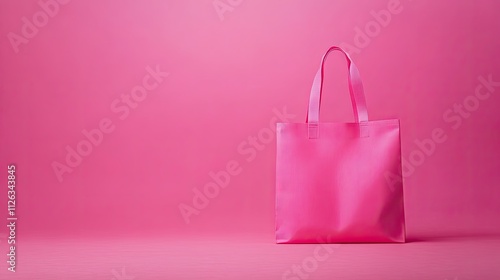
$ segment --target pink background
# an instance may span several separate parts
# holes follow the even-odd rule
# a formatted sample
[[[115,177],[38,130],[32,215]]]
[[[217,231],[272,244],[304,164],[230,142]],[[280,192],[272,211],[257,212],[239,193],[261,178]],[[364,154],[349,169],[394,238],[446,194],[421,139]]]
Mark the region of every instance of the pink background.
[[[0,1],[0,163],[3,181],[7,180],[7,164],[17,164],[18,233],[21,269],[29,276],[37,270],[36,261],[50,245],[28,247],[28,239],[80,240],[58,250],[73,251],[72,245],[92,237],[130,236],[145,239],[149,235],[191,245],[199,238],[218,238],[238,241],[244,238],[256,238],[266,244],[274,243],[274,221],[275,139],[266,145],[252,160],[238,151],[239,145],[269,126],[275,108],[296,115],[294,122],[304,122],[310,86],[322,54],[332,44],[359,44],[357,28],[373,27],[373,13],[395,4],[399,11],[379,30],[371,29],[372,38],[350,52],[362,75],[371,119],[400,118],[402,127],[402,154],[407,160],[418,147],[414,141],[431,137],[433,129],[441,128],[448,137],[404,180],[408,238],[415,240],[425,240],[441,236],[465,236],[500,233],[500,187],[500,148],[500,85],[455,129],[442,115],[474,94],[480,76],[500,81],[499,2],[494,0],[468,1],[401,0],[398,5],[388,0],[330,1],[279,0],[269,1],[230,1],[234,6],[219,17],[212,0],[150,1],[72,1],[59,7],[59,11],[25,44],[19,44],[17,54],[8,37],[10,31],[20,35],[24,17],[32,21],[33,15],[42,9],[38,1]],[[336,55],[329,59],[321,121],[352,121],[343,57]],[[201,189],[212,180],[208,173],[222,171],[231,160],[238,161],[242,171],[186,225],[178,208],[181,203],[192,205],[193,188]],[[51,165],[55,161],[64,163],[67,145],[74,148],[85,138],[81,131],[96,129],[103,118],[109,118],[116,127],[59,183]],[[114,100],[141,84],[147,73],[146,66],[157,66],[169,75],[123,120],[110,107]],[[46,275],[80,275],[73,271],[47,271]],[[431,279],[453,278],[456,273],[450,270]],[[109,267],[107,275],[96,273],[93,277],[113,278]],[[6,195],[0,193],[0,206],[7,204]],[[0,250],[7,251],[5,240],[0,237]],[[192,249],[180,249],[188,259]],[[149,279],[138,271],[136,279]],[[464,270],[458,279],[469,279]],[[7,270],[2,259],[1,275]],[[6,211],[2,210],[0,217],[5,221]],[[214,263],[224,263],[224,257]],[[22,271],[15,275],[21,280]],[[357,256],[351,252],[344,256]],[[498,240],[493,243],[498,250]]]

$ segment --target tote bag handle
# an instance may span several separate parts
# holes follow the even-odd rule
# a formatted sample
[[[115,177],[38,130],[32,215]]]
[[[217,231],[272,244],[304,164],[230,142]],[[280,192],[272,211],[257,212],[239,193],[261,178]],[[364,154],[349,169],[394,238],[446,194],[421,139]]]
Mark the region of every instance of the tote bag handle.
[[[362,82],[357,68],[347,53],[339,47],[335,46],[331,46],[323,56],[321,62],[320,67],[317,72],[312,85],[306,122],[308,125],[309,138],[318,138],[319,134],[319,118],[324,75],[324,68],[325,60],[332,51],[339,51],[343,53],[346,59],[349,72],[348,77],[349,90],[354,114],[355,122],[360,124],[361,127],[364,122],[368,122],[368,115]]]

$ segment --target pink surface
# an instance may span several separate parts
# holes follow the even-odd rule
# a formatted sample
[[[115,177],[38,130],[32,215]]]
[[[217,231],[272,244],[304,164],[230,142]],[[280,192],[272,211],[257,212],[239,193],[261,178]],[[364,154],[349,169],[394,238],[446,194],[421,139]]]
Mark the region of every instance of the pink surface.
[[[205,237],[200,238],[180,236],[169,238],[151,235],[146,238],[137,236],[128,238],[118,237],[96,236],[92,238],[47,238],[25,239],[19,253],[23,258],[19,265],[20,272],[14,274],[0,271],[1,279],[47,279],[144,280],[167,279],[278,279],[288,280],[309,279],[348,279],[365,280],[377,279],[398,280],[402,279],[417,280],[453,280],[500,279],[498,265],[500,240],[498,236],[480,236],[463,238],[438,237],[402,244],[274,244],[274,236],[251,238],[244,236]]]
[[[148,271],[180,276],[183,270],[191,276],[228,267],[234,274],[252,271],[277,278],[294,263],[314,252],[314,247],[278,247],[272,243],[274,227],[275,138],[264,138],[265,130],[278,122],[304,121],[309,90],[317,65],[317,60],[328,46],[338,44],[350,51],[362,73],[371,119],[401,119],[403,170],[408,237],[499,234],[500,124],[500,75],[498,1],[438,1],[422,0],[304,1],[292,0],[80,1],[25,1],[0,1],[0,155],[1,179],[7,182],[7,164],[16,163],[19,273],[7,274],[5,261],[0,266],[1,275],[32,280],[38,271],[53,278],[92,274],[93,279],[119,279],[110,272],[128,263],[151,265],[151,270],[130,267],[137,279],[152,279]],[[393,246],[345,245],[343,257],[329,259],[311,279],[324,279],[337,273],[347,279],[373,279],[369,275],[402,275],[405,269],[433,277],[419,279],[496,279],[491,261],[500,247],[497,239],[475,238],[473,242],[455,238],[450,244],[440,239]],[[328,62],[322,121],[352,122],[343,58],[335,56]],[[237,243],[242,235],[265,241],[256,246]],[[0,228],[0,251],[7,252],[6,227]],[[108,241],[94,237],[124,235],[139,238]],[[242,255],[253,255],[259,266],[231,251],[234,246]],[[0,207],[7,206],[7,188],[1,188]],[[232,239],[220,247],[211,244],[211,238]],[[420,261],[413,261],[413,248],[418,248]],[[100,259],[105,267],[92,271]],[[1,210],[0,219],[6,221],[7,211]],[[446,271],[437,273],[439,262]],[[265,268],[270,261],[278,267]],[[39,236],[51,236],[50,242]]]

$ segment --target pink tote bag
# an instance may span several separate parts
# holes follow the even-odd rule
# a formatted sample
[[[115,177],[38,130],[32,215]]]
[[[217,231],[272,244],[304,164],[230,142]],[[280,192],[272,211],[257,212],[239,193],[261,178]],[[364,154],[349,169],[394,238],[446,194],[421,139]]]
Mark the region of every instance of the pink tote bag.
[[[384,120],[369,120],[362,84],[358,70],[347,53],[335,46],[329,49],[323,57],[312,86],[306,123],[277,123],[276,191],[276,243],[341,243],[380,242],[405,242],[405,227],[402,178],[392,178],[387,174],[400,174],[401,166],[400,125],[398,119]],[[355,119],[355,123],[327,123],[319,122],[320,109],[325,60],[329,53],[336,50],[342,52],[347,60],[349,72],[349,88]]]

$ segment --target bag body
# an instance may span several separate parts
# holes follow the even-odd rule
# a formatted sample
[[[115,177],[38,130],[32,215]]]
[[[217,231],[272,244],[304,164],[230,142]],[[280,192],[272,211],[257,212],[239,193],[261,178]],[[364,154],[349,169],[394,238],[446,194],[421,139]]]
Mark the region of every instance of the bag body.
[[[402,178],[390,177],[401,173],[401,159],[400,124],[398,119],[369,121],[363,89],[359,73],[348,54],[338,47],[332,47],[324,55],[312,86],[306,123],[277,123],[276,187],[276,243],[347,243],[370,242],[405,242],[405,227]],[[348,62],[349,74],[349,86],[355,119],[355,123],[319,123],[319,116],[324,70],[324,62],[329,53],[336,50],[343,52]]]

